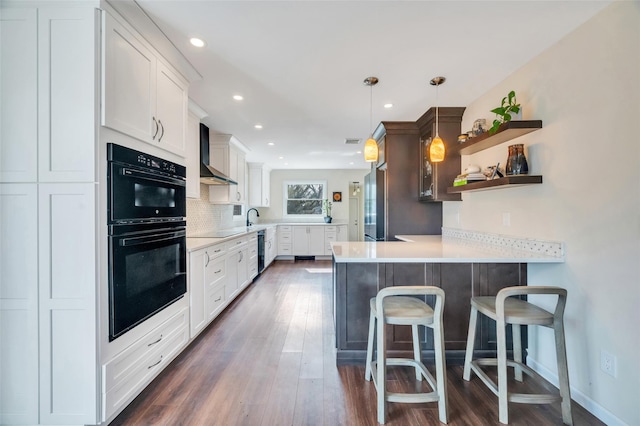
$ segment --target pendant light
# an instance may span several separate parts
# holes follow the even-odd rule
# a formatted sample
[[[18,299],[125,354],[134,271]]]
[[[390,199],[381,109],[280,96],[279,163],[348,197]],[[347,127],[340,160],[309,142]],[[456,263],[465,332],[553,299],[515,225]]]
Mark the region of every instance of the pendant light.
[[[376,141],[372,135],[373,113],[372,94],[373,86],[377,84],[380,80],[376,77],[369,77],[364,80],[364,84],[370,87],[370,137],[366,142],[364,146],[364,158],[366,162],[378,162],[378,146]]]
[[[445,77],[440,76],[434,78],[430,80],[430,84],[436,86],[436,125],[435,136],[432,140],[429,146],[429,154],[430,162],[435,163],[444,161],[445,155],[445,146],[443,140],[439,136],[438,97],[438,86],[442,84],[446,81]]]

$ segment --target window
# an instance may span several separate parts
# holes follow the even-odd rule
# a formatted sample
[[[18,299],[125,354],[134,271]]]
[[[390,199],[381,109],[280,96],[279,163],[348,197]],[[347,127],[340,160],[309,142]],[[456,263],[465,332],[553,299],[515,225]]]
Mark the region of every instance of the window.
[[[326,181],[291,181],[289,182],[284,182],[283,195],[283,208],[284,216],[323,217],[322,207],[323,201],[326,197]]]

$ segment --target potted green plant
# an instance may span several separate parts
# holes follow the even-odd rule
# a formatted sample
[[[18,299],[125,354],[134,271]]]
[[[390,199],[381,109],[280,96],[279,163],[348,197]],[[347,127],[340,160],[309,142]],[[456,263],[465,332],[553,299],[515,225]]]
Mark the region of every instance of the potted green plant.
[[[508,96],[503,98],[500,107],[490,110],[497,115],[495,119],[494,119],[492,127],[489,129],[489,133],[492,134],[496,133],[498,129],[501,124],[512,120],[513,116],[519,113],[521,105],[517,103],[515,91],[511,90],[508,94]]]
[[[324,199],[323,202],[323,210],[325,214],[324,219],[325,223],[331,223],[332,219],[331,214],[332,203],[328,199]]]

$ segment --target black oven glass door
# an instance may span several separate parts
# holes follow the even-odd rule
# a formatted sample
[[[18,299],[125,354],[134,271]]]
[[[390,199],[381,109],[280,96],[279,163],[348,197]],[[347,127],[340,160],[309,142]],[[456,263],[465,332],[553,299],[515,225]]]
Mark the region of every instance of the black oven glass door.
[[[161,219],[176,218],[182,218],[186,216],[186,184],[184,179],[158,174],[127,165],[111,162],[109,166],[109,217],[110,223],[137,222]]]
[[[186,231],[183,227],[137,232],[127,232],[121,235],[112,234],[109,238],[110,266],[109,276],[110,318],[110,341],[119,336],[182,297],[186,292]]]

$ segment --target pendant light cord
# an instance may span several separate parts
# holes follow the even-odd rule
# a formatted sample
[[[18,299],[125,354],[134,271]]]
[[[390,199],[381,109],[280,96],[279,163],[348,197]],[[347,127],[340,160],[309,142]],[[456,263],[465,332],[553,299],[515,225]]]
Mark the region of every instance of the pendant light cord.
[[[372,138],[372,124],[373,120],[372,118],[373,112],[372,97],[373,85],[370,85],[370,134]]]
[[[436,86],[436,137],[440,136],[439,135],[439,126],[438,122],[439,122],[438,118],[439,112],[438,95],[439,85],[438,83]]]

